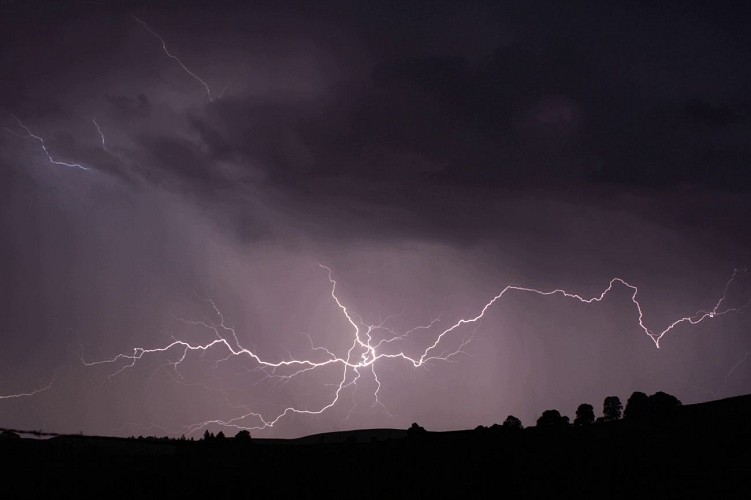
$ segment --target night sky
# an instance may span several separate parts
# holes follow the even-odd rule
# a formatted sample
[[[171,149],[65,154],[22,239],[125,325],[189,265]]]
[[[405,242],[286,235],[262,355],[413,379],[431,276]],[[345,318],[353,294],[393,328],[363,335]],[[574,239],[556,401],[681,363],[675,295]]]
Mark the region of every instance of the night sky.
[[[179,340],[202,346],[221,338],[272,363],[299,358],[320,362],[331,354],[346,358],[355,331],[333,298],[329,267],[337,296],[357,324],[383,324],[372,333],[374,343],[423,325],[403,340],[382,344],[382,353],[418,356],[459,319],[473,317],[508,284],[547,290],[562,288],[590,299],[601,294],[614,276],[638,287],[646,327],[659,333],[679,318],[714,308],[735,268],[751,265],[751,16],[743,2],[0,2],[0,427],[112,435],[178,435],[203,429],[200,422],[228,421],[251,412],[270,420],[289,407],[314,411],[328,405],[342,385],[337,403],[320,415],[289,413],[253,436],[290,437],[353,428],[408,427],[412,421],[434,431],[500,423],[511,413],[530,426],[546,408],[571,416],[579,403],[590,402],[599,414],[605,396],[665,390],[688,404],[751,392],[751,314],[742,310],[707,319],[698,325],[680,324],[656,343],[640,327],[629,289],[617,283],[601,303],[512,291],[491,306],[480,321],[450,331],[432,352],[449,360],[431,360],[417,367],[402,358],[382,358],[367,368],[346,370],[335,362],[288,379],[291,369],[270,370],[246,355],[232,356],[225,343],[184,356],[182,347],[88,367],[138,348],[161,348]],[[750,273],[738,273],[719,310],[740,307],[751,297]],[[232,422],[239,427],[258,427],[255,416]],[[236,427],[208,424],[209,429],[234,434]]]

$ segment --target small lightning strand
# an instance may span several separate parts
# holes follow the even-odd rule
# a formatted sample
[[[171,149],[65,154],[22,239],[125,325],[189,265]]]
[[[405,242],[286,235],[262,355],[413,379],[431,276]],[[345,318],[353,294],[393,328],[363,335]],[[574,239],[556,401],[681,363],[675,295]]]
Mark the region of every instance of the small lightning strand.
[[[747,351],[741,359],[732,366],[726,374],[721,384],[721,386],[727,383],[729,379],[738,368],[749,360],[749,356],[751,356],[751,351]]]
[[[149,32],[160,41],[165,54],[176,62],[185,72],[202,85],[205,89],[209,102],[213,102],[211,91],[207,83],[193,72],[176,56],[169,52],[165,40],[146,23],[138,17],[133,15],[132,17],[139,23]]]
[[[16,116],[16,119],[20,127],[26,131],[26,135],[21,135],[6,127],[3,127],[5,130],[22,139],[36,139],[40,144],[48,159],[52,164],[78,168],[84,170],[89,170],[89,168],[78,163],[69,163],[61,161],[55,159],[48,150],[45,142],[43,138],[32,133],[29,128],[24,125]]]
[[[359,315],[350,311],[337,296],[337,282],[333,278],[331,268],[318,264],[327,271],[330,285],[330,297],[352,328],[353,334],[352,342],[345,357],[338,357],[328,349],[316,347],[312,350],[323,350],[328,357],[322,361],[295,359],[273,362],[263,360],[259,355],[241,345],[234,329],[225,325],[223,316],[214,302],[208,300],[220,320],[218,326],[203,321],[185,322],[190,324],[203,326],[213,331],[217,338],[205,344],[193,344],[177,339],[166,346],[148,349],[140,347],[133,348],[133,355],[119,354],[112,358],[93,362],[81,361],[88,366],[113,363],[123,360],[130,361],[110,376],[114,376],[133,366],[145,355],[165,352],[177,347],[183,348],[179,361],[169,363],[176,369],[180,363],[186,359],[189,351],[207,351],[216,346],[222,346],[229,351],[227,358],[244,355],[255,361],[262,370],[272,370],[269,376],[286,380],[322,367],[340,365],[341,373],[338,383],[332,384],[335,389],[333,395],[321,406],[313,409],[288,407],[273,417],[265,417],[259,413],[250,411],[227,420],[219,419],[206,420],[186,427],[189,434],[212,424],[239,429],[258,430],[272,427],[289,414],[319,415],[336,405],[343,390],[355,385],[361,376],[360,369],[369,368],[377,385],[374,396],[375,404],[383,406],[378,397],[381,387],[375,367],[377,360],[399,358],[411,363],[415,367],[421,367],[434,360],[447,361],[464,352],[463,348],[472,340],[480,322],[489,308],[504,297],[507,293],[515,291],[546,296],[559,295],[588,304],[601,302],[617,284],[632,291],[630,299],[637,311],[639,328],[652,340],[656,348],[660,348],[660,340],[669,332],[684,323],[695,325],[708,319],[743,310],[751,306],[751,298],[741,306],[721,309],[732,284],[740,273],[747,273],[748,269],[735,269],[724,287],[722,295],[711,310],[702,310],[674,321],[658,334],[645,325],[642,307],[637,298],[638,289],[621,278],[612,278],[606,289],[598,295],[588,298],[562,289],[546,290],[511,285],[507,286],[483,306],[478,314],[469,318],[462,318],[438,334],[434,342],[418,357],[412,357],[403,352],[385,353],[377,351],[381,345],[403,339],[420,330],[428,330],[439,321],[434,320],[427,325],[414,328],[404,333],[374,344],[371,333],[378,329],[397,334],[385,325],[387,319],[380,324],[370,325],[355,320]],[[441,352],[437,353],[444,338],[464,325],[474,325],[472,335],[464,337],[457,348],[441,348]],[[279,369],[291,369],[292,373],[276,374]],[[231,334],[232,343],[222,333]]]
[[[55,381],[53,377],[53,380],[46,385],[29,392],[12,394],[0,395],[0,400],[11,399],[16,399],[35,396],[36,395],[46,391],[50,389],[53,385]]]
[[[694,384],[689,385],[692,388],[704,392],[714,399],[718,398],[721,391],[728,382],[730,378],[743,364],[748,362],[751,355],[751,351],[746,351],[740,359],[731,366],[728,370],[720,383],[713,388],[706,385],[702,386]]]
[[[220,99],[222,99],[223,98],[225,93],[230,86],[234,83],[235,78],[232,78],[222,89],[219,94],[217,98]]]
[[[109,152],[106,145],[105,138],[104,134],[100,126],[96,120],[96,117],[92,117],[92,121],[101,139],[102,149],[104,151],[108,153],[110,153]]]

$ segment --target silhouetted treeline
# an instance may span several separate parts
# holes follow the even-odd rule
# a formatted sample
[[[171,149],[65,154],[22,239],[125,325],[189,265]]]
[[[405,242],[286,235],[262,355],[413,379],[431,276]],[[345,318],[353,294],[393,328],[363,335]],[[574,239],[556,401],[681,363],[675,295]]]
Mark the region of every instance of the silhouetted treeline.
[[[467,431],[432,432],[415,423],[409,429],[344,432],[341,442],[334,442],[335,435],[280,441],[254,438],[242,430],[233,437],[204,432],[203,437],[168,439],[153,438],[127,439],[62,436],[46,440],[9,438],[0,440],[0,497],[5,498],[202,498],[394,498],[594,498],[605,500],[624,498],[745,498],[751,489],[751,454],[747,451],[751,436],[751,395],[685,407],[671,395],[633,393],[624,406],[614,395],[604,400],[599,418],[592,404],[579,404],[573,422],[555,410],[545,410],[534,426],[525,427],[519,419],[509,415],[502,423]]]
[[[630,421],[638,421],[643,423],[652,422],[661,422],[675,414],[675,412],[682,404],[678,398],[660,391],[650,396],[642,392],[634,392],[628,400],[624,410],[619,396],[607,396],[603,402],[602,416],[595,418],[594,407],[586,403],[581,403],[577,409],[573,425],[579,427],[589,425],[593,423],[612,422],[625,418]],[[560,414],[557,410],[546,410],[537,421],[537,427],[565,427],[569,425],[569,418]]]
[[[664,423],[665,419],[669,419],[682,404],[676,397],[662,392],[658,392],[650,396],[640,392],[634,392],[628,400],[625,411],[619,396],[609,396],[604,399],[600,418],[595,416],[594,408],[591,404],[583,403],[578,406],[574,420],[571,422],[568,416],[563,415],[556,409],[545,410],[536,422],[536,428],[548,429],[563,429],[571,426],[582,427],[590,425],[617,421],[623,418],[629,421],[645,424],[652,423]],[[522,422],[515,416],[509,415],[502,425],[495,424],[489,428],[482,426],[478,426],[477,430],[524,429]]]

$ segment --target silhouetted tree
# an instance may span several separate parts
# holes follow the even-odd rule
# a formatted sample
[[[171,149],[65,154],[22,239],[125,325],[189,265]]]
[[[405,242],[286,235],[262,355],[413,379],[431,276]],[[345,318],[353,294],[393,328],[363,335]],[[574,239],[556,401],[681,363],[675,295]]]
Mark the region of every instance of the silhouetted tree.
[[[628,420],[643,420],[648,416],[650,408],[649,398],[645,393],[636,391],[628,399],[624,413],[624,418]]]
[[[426,434],[426,430],[420,426],[416,423],[412,423],[410,427],[407,432],[408,437],[413,439],[422,437]]]
[[[648,397],[649,409],[652,417],[657,418],[663,418],[671,416],[679,406],[683,405],[676,397],[660,391]]]
[[[562,416],[558,411],[553,409],[544,411],[542,415],[537,420],[537,427],[550,428],[561,428],[566,426],[570,423],[568,417]]]
[[[622,404],[618,396],[610,396],[605,398],[603,406],[603,411],[604,421],[615,421],[620,419],[622,414]]]
[[[242,442],[247,443],[251,441],[252,440],[250,432],[247,430],[241,430],[234,436],[234,440],[238,442]]]
[[[505,420],[502,425],[503,429],[518,430],[523,429],[523,425],[520,419],[510,414]]]
[[[219,431],[217,435],[216,434],[216,439],[219,440],[225,440],[225,436],[223,432],[224,431]]]
[[[574,426],[580,426],[592,424],[595,420],[594,409],[592,405],[588,404],[580,404],[576,412],[576,416],[574,420]]]
[[[208,429],[204,431],[203,440],[206,441],[213,441],[215,438],[214,434],[208,431]]]

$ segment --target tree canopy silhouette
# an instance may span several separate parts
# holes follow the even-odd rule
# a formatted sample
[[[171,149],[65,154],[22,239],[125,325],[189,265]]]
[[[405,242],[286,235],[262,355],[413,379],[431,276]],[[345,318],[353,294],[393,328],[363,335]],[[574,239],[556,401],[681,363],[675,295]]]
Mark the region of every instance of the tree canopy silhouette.
[[[408,438],[414,439],[417,438],[421,438],[425,436],[427,432],[423,427],[419,425],[414,421],[408,430],[407,433]]]
[[[592,405],[584,403],[579,405],[576,412],[576,416],[573,422],[575,426],[580,426],[592,424],[595,420],[594,409]]]
[[[658,392],[648,397],[650,414],[654,418],[663,418],[670,417],[674,413],[676,409],[682,405],[681,401],[675,397],[659,390]]]
[[[624,414],[625,418],[632,421],[637,421],[663,419],[672,415],[682,404],[676,397],[661,391],[649,396],[642,392],[634,392],[628,400]]]
[[[518,430],[523,429],[523,425],[520,419],[510,414],[504,421],[502,425],[503,429]]]
[[[609,396],[605,398],[603,405],[603,421],[615,421],[620,419],[622,415],[622,404],[618,396]]]
[[[650,403],[649,402],[649,397],[643,392],[636,391],[628,399],[624,413],[624,418],[628,420],[643,420],[648,416]]]
[[[238,442],[242,442],[247,443],[251,441],[252,440],[251,435],[249,431],[244,429],[245,430],[241,430],[234,436],[234,440]]]
[[[546,428],[561,428],[565,427],[569,424],[569,420],[567,416],[562,416],[558,410],[550,409],[552,410],[545,410],[542,414],[537,420],[537,427]]]

